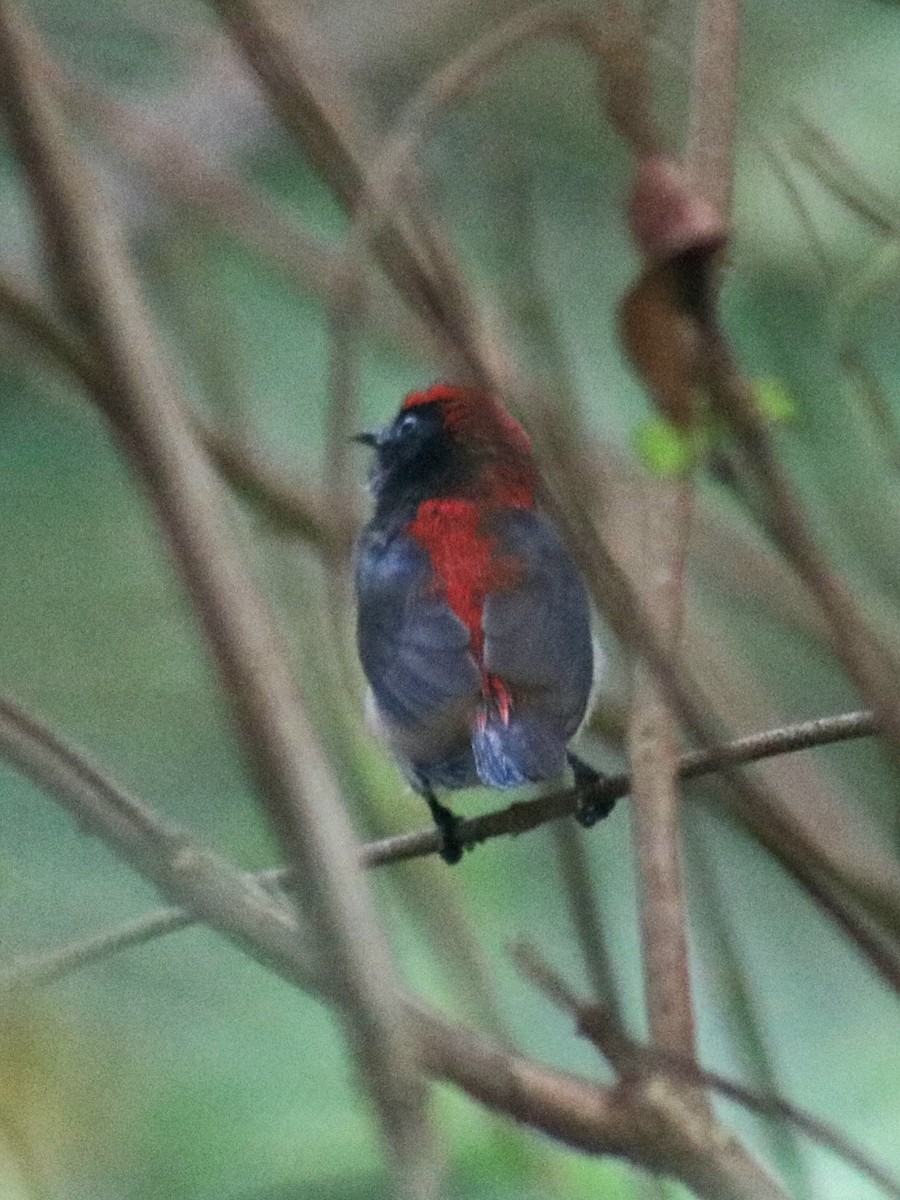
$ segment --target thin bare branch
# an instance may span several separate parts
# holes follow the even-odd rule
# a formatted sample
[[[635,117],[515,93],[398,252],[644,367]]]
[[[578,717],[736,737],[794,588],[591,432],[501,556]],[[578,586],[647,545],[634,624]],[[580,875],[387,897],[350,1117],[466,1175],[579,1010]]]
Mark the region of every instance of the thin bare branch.
[[[804,114],[796,113],[796,131],[787,139],[789,148],[796,160],[804,165],[853,212],[887,238],[896,239],[900,233],[900,209],[895,201],[868,180],[864,174],[848,157],[844,149]]]
[[[785,161],[785,147],[781,141],[774,141],[763,131],[756,131],[756,140],[773,173],[783,189],[803,228],[825,285],[830,292],[834,292],[837,282],[837,272],[824,239],[794,176],[792,165]]]
[[[848,740],[873,736],[877,732],[870,712],[856,712],[811,720],[741,738],[709,751],[691,751],[681,757],[678,771],[684,780],[717,773],[725,763],[733,766]],[[107,795],[114,786],[74,750],[57,739],[10,701],[0,699],[0,752],[27,775],[53,792],[59,774]],[[606,776],[587,796],[574,788],[523,802],[460,823],[463,844],[470,847],[503,835],[514,835],[574,815],[583,799],[598,796],[602,802],[627,796],[630,786],[628,775]],[[97,961],[118,950],[192,923],[185,913],[150,913],[146,935],[138,923],[102,933],[84,942],[31,957],[9,969],[13,977],[21,964],[23,983],[34,974],[49,980]],[[360,865],[372,869],[440,852],[440,836],[432,827],[367,843],[360,849]],[[252,878],[264,886],[290,888],[292,875],[289,868],[261,872]],[[116,805],[130,814],[131,800],[116,788]],[[91,817],[80,810],[72,814],[90,824]],[[24,736],[26,754],[20,745]]]
[[[627,740],[632,778],[634,848],[639,885],[642,956],[648,1018],[654,1044],[692,1056],[696,1051],[689,952],[687,909],[684,890],[678,791],[677,729],[661,690],[644,665],[639,663]],[[691,483],[687,481],[646,481],[641,500],[641,531],[633,567],[638,591],[663,646],[675,658],[682,633],[686,559],[691,523]]]
[[[327,50],[315,36],[296,9],[289,25],[267,0],[211,0],[230,36],[256,74],[276,114],[301,145],[344,209],[352,213],[363,194],[368,152],[364,138],[335,72],[330,70]],[[450,311],[440,286],[429,271],[409,228],[395,210],[381,222],[371,244],[376,258],[414,314],[420,316],[457,366],[479,381],[486,381],[480,356],[458,311]]]
[[[732,430],[767,500],[767,516],[769,531],[808,588],[830,626],[835,651],[850,678],[877,714],[880,729],[900,748],[900,691],[897,684],[900,672],[897,656],[874,635],[847,586],[831,566],[811,531],[798,496],[777,459],[769,433],[746,385],[736,372],[725,342],[716,337],[711,344],[707,362],[709,390],[717,412]]]
[[[621,1078],[631,1075],[637,1069],[641,1053],[645,1048],[637,1043],[628,1035],[615,1013],[604,1003],[588,1003],[580,1001],[558,973],[551,968],[542,954],[526,940],[511,947],[511,957],[522,976],[555,1005],[581,1022],[582,1014],[590,1013],[594,1018],[590,1023],[590,1040]]]
[[[447,1024],[429,1013],[423,1013],[420,1043],[424,1060],[433,1075],[456,1083],[473,1098],[493,1109],[589,1153],[612,1154],[657,1173],[671,1174],[671,1161],[678,1160],[677,1178],[707,1200],[788,1200],[785,1192],[727,1131],[698,1122],[695,1114],[667,1094],[638,1095],[623,1089],[605,1089],[534,1063],[519,1055],[502,1051],[483,1037]],[[641,1146],[640,1158],[631,1151],[635,1143]]]
[[[697,1068],[694,1063],[682,1062],[663,1053],[652,1067],[690,1084],[708,1089],[765,1118],[786,1122],[854,1167],[891,1197],[900,1198],[900,1180],[882,1168],[859,1146],[833,1126],[778,1096],[759,1093],[716,1072]]]
[[[41,68],[37,35],[11,0],[0,0],[0,89],[13,143],[28,177],[51,258],[54,285],[110,377],[94,395],[149,496],[208,639],[236,727],[255,773],[261,802],[289,861],[304,881],[304,900],[321,939],[322,964],[328,966],[334,1001],[384,1131],[403,1193],[413,1197],[430,1196],[432,1171],[425,1113],[425,1096],[396,999],[398,987],[387,942],[356,861],[355,840],[333,776],[296,687],[266,605],[236,550],[217,480],[199,446],[130,267],[118,224],[68,136]]]
[[[608,3],[603,22],[544,3],[516,14],[498,27],[488,32],[432,74],[407,104],[395,123],[395,129],[365,174],[364,189],[356,204],[356,224],[369,234],[381,224],[400,193],[400,185],[437,117],[469,98],[491,79],[501,61],[536,39],[555,38],[572,43],[608,72],[610,95],[608,105],[613,121],[636,151],[651,153],[660,145],[646,106],[648,92],[639,27],[623,4]]]
[[[776,730],[745,736],[723,746],[686,752],[679,761],[679,777],[689,779],[719,773],[724,769],[829,743],[876,735],[877,731],[873,714],[867,710],[801,722]],[[498,836],[524,833],[550,821],[573,816],[581,803],[595,799],[602,805],[628,795],[630,788],[629,775],[608,775],[586,790],[571,788],[527,801],[519,801],[505,808],[460,822],[459,835],[463,846],[471,847]],[[369,844],[364,851],[367,866],[380,866],[390,862],[438,852],[441,839],[435,830],[424,830]]]
[[[327,299],[331,292],[340,251],[304,232],[263,190],[204,161],[196,146],[163,122],[147,118],[101,94],[86,83],[67,74],[58,61],[47,59],[43,65],[50,81],[68,109],[91,121],[110,145],[128,158],[150,187],[173,203],[198,214],[275,266],[302,295],[311,293]],[[407,312],[386,281],[373,279],[367,285],[373,292],[370,304],[357,308],[353,316],[390,338],[393,345],[420,358],[431,359],[439,348],[420,323]]]
[[[231,867],[227,861],[192,842],[181,830],[163,822],[150,807],[126,791],[80,753],[12,701],[0,697],[0,754],[27,778],[49,793],[83,830],[99,838],[181,910],[180,917],[205,922],[245,948],[251,947],[259,962],[291,961],[293,982],[305,989],[322,990],[321,976],[299,938],[299,929],[290,907],[279,901],[257,880]],[[68,959],[71,970],[97,960],[106,951],[100,939],[115,943],[120,931],[99,935],[90,951],[73,947],[56,953],[57,963],[47,954],[39,971],[51,980],[62,975],[61,960]],[[159,923],[157,934],[168,931],[173,914],[152,914],[148,920]]]
[[[585,847],[585,833],[572,822],[562,822],[554,825],[554,844],[571,920],[580,949],[584,967],[596,1001],[618,1016],[619,1012],[618,990],[605,938],[588,856]]]
[[[65,945],[57,949],[21,956],[0,974],[0,996],[12,991],[23,990],[46,986],[79,970],[102,961],[124,950],[150,942],[162,936],[192,927],[198,919],[180,908],[167,908],[124,923],[112,929]]]
[[[710,1200],[785,1200],[783,1193],[768,1176],[726,1133],[710,1141],[708,1127],[701,1130],[688,1110],[658,1103],[658,1098],[621,1094],[542,1066],[447,1021],[399,990],[394,998],[412,1035],[412,1047],[428,1074],[455,1084],[477,1101],[587,1152],[616,1154],[651,1170],[672,1174]],[[328,1001],[332,988],[315,947],[302,935],[295,912],[267,888],[192,840],[181,828],[163,824],[147,805],[125,793],[69,746],[10,702],[0,703],[0,752],[24,775],[49,792],[80,825],[95,834],[170,900],[220,933],[289,982]]]
[[[874,1162],[869,1155],[836,1129],[779,1096],[763,1094],[698,1065],[692,1059],[678,1053],[645,1046],[628,1037],[603,1007],[579,999],[534,949],[520,947],[515,958],[526,977],[555,1004],[574,1018],[579,1032],[593,1043],[601,1054],[616,1066],[623,1078],[633,1085],[640,1078],[647,1087],[651,1078],[656,1076],[714,1092],[763,1117],[787,1122],[861,1172],[891,1197],[900,1197],[900,1182]]]
[[[0,319],[20,338],[24,338],[29,348],[48,358],[51,363],[71,374],[83,385],[89,388],[99,385],[101,375],[83,342],[60,324],[25,282],[0,271]]]
[[[695,189],[723,215],[730,212],[734,163],[734,141],[737,124],[737,84],[741,35],[741,0],[698,0],[695,13],[696,41],[692,73],[690,130],[685,160]]]
[[[255,510],[276,529],[293,534],[330,555],[349,552],[358,523],[355,514],[346,512],[346,503],[338,509],[329,506],[321,492],[277,466],[242,434],[235,434],[203,418],[194,417],[194,425],[204,448],[224,478],[238,493],[253,503]]]
[[[729,908],[725,872],[718,873],[708,826],[694,823],[687,849],[693,883],[699,898],[704,923],[712,940],[706,967],[714,972],[718,1005],[728,1023],[730,1039],[744,1063],[756,1091],[775,1096],[779,1091],[777,1067],[767,1039],[763,1014],[757,1001],[754,972],[736,941],[733,919]],[[799,1200],[813,1200],[808,1171],[801,1155],[794,1129],[780,1121],[772,1123],[769,1133],[773,1159],[780,1164]]]
[[[203,417],[194,416],[194,427],[207,452],[230,485],[254,504],[258,512],[276,528],[286,530],[330,553],[349,550],[358,523],[355,515],[334,510],[319,493],[298,479],[279,469],[246,439],[246,435],[237,435]],[[81,338],[62,325],[24,283],[0,271],[0,320],[48,359],[49,364],[67,372],[91,395],[106,386],[106,378],[98,360]]]

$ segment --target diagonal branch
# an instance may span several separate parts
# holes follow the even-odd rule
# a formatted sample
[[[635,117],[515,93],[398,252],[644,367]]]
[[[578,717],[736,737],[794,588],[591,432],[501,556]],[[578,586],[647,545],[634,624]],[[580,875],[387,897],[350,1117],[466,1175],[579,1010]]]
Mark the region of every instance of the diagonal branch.
[[[333,1000],[383,1128],[404,1194],[419,1198],[431,1194],[429,1140],[425,1118],[425,1096],[396,999],[398,987],[387,942],[356,861],[355,841],[338,789],[292,676],[265,602],[235,548],[219,484],[197,441],[131,270],[118,224],[67,134],[42,71],[39,40],[12,0],[0,0],[0,91],[14,147],[30,184],[51,262],[53,284],[106,374],[93,393],[150,499],[206,635],[238,733],[256,777],[260,800],[288,861],[303,881],[303,898],[316,930]]]
[[[542,3],[518,12],[474,41],[470,46],[432,73],[400,113],[392,131],[368,167],[361,192],[353,205],[354,235],[370,241],[403,198],[401,185],[437,118],[475,95],[493,76],[500,63],[535,40],[555,39],[570,43],[606,72],[606,108],[611,121],[631,145],[645,154],[658,148],[658,134],[649,115],[644,47],[636,22],[625,6],[612,0],[605,5],[603,23],[589,16]],[[442,265],[442,276],[446,276],[449,268]],[[220,5],[233,0],[213,0]],[[247,0],[236,0],[242,8]]]
[[[624,304],[623,337],[657,407],[687,431],[693,420],[689,341],[678,337],[683,327],[665,307],[654,308],[655,285],[672,253],[671,245],[660,258],[660,247],[645,237],[644,219],[655,210],[655,238],[676,238],[692,207],[698,222],[708,203],[710,220],[721,222],[730,200],[736,97],[737,48],[740,29],[739,0],[699,0],[691,94],[691,132],[686,158],[687,173],[694,178],[696,198],[685,192],[682,203],[665,187],[663,175],[656,190],[651,185],[653,161],[639,155],[631,217],[636,239],[647,259],[644,275]],[[645,986],[651,1035],[656,1045],[692,1058],[696,1050],[677,780],[675,712],[658,682],[639,664],[627,745],[634,775],[634,836],[640,891],[640,908]],[[694,481],[688,478],[647,480],[641,499],[641,536],[633,567],[645,598],[646,612],[665,649],[677,660],[683,629],[687,563],[694,499]],[[700,230],[692,229],[692,245]]]
[[[574,1018],[579,1033],[591,1041],[630,1086],[649,1086],[654,1077],[714,1092],[760,1116],[791,1125],[854,1167],[894,1200],[900,1200],[900,1181],[883,1169],[863,1150],[838,1130],[778,1095],[759,1092],[713,1071],[698,1066],[693,1059],[677,1053],[645,1046],[631,1039],[607,1008],[582,1000],[574,994],[564,981],[530,946],[515,947],[514,958],[521,972],[558,1007]]]
[[[82,796],[98,792],[130,820],[140,823],[142,808],[133,808],[135,802],[75,750],[61,741],[11,701],[0,698],[0,755],[53,795],[63,779],[69,791],[62,800],[76,819],[91,828],[106,826],[92,807],[79,807]],[[841,741],[873,736],[876,731],[872,713],[854,712],[809,721],[744,737],[709,751],[690,751],[679,759],[679,777],[686,780],[718,772],[726,765],[734,766]],[[120,950],[182,928],[201,918],[177,908],[153,914],[76,944],[25,958],[5,972],[5,982],[22,986],[50,982],[69,971],[82,968]],[[571,789],[523,802],[460,823],[461,840],[468,848],[503,835],[517,835],[575,814],[585,799],[595,798],[604,804],[627,795],[631,784],[627,774],[606,777],[587,794]],[[372,869],[440,852],[440,835],[431,827],[365,844],[360,851],[361,866]],[[288,868],[260,872],[252,878],[267,889],[291,886],[292,873]],[[126,848],[115,841],[114,848],[135,866]]]
[[[364,139],[334,72],[328,71],[328,56],[298,11],[288,25],[268,0],[210,0],[227,31],[258,78],[275,113],[300,144],[340,204],[351,214],[363,193],[367,155]],[[422,318],[463,369],[478,380],[485,381],[484,366],[464,310],[449,305],[439,280],[430,270],[407,224],[395,211],[384,216],[370,244],[378,262],[413,312]]]
[[[153,915],[164,933],[186,921],[207,923],[253,953],[264,964],[292,962],[293,982],[304,989],[321,990],[321,975],[298,936],[299,932],[293,910],[256,880],[232,867],[226,860],[192,842],[182,830],[164,822],[147,804],[130,794],[76,750],[12,701],[0,698],[0,754],[22,774],[53,797],[83,830],[97,836],[181,911],[164,918],[162,913]],[[72,967],[96,960],[97,945],[93,954],[74,954]]]
[[[824,848],[816,835],[768,797],[766,792],[723,762],[721,769],[737,798],[727,801],[733,814],[809,893],[815,902],[855,942],[876,969],[896,990],[900,991],[900,964],[892,940],[886,940],[878,925],[883,921],[889,928],[898,929],[898,903],[895,885],[874,863],[860,874],[860,861],[840,862]],[[335,528],[316,495],[300,487],[253,448],[216,429],[206,429],[206,447],[231,485],[256,503],[261,513],[278,527],[289,528],[329,551],[339,540],[349,545],[351,531]],[[638,619],[615,561],[595,541],[588,546],[586,539],[593,534],[578,525],[578,543],[584,543],[586,568],[597,598],[614,628],[624,640],[641,648],[689,727],[707,748],[714,752],[696,707],[680,688],[667,660]],[[0,318],[59,367],[69,371],[90,394],[103,385],[103,374],[80,340],[61,326],[23,286],[0,273]],[[427,831],[401,837],[386,857],[432,853],[435,847]],[[515,822],[499,831],[515,832]],[[476,839],[491,835],[482,831],[472,835]]]
[[[204,418],[193,416],[194,432],[220,472],[237,493],[252,501],[262,516],[276,528],[290,531],[315,546],[332,553],[349,549],[357,525],[329,507],[318,491],[277,467],[244,437],[234,434]],[[46,355],[50,364],[66,371],[92,396],[107,387],[107,377],[97,357],[79,336],[60,323],[24,283],[0,271],[0,319],[41,354]]]
[[[44,69],[67,111],[88,119],[100,132],[106,144],[118,150],[141,174],[147,185],[176,205],[199,214],[277,268],[302,293],[328,298],[341,252],[302,230],[262,189],[205,161],[195,145],[166,123],[148,117],[105,96],[82,80],[71,77],[57,60],[46,59]],[[372,302],[353,315],[416,357],[432,358],[437,347],[421,324],[403,307],[392,286],[384,280],[371,280]]]
[[[673,1175],[710,1200],[785,1200],[784,1194],[765,1171],[722,1130],[713,1141],[685,1108],[657,1104],[652,1095],[627,1095],[548,1068],[450,1022],[398,989],[394,998],[410,1032],[410,1048],[430,1076],[453,1083],[477,1101],[579,1149],[596,1154],[612,1154],[649,1169]],[[49,792],[80,825],[98,836],[163,895],[218,932],[287,981],[328,1002],[332,986],[314,945],[302,934],[295,911],[260,883],[192,840],[184,830],[162,822],[148,806],[121,789],[43,726],[6,700],[0,703],[0,750],[24,775]]]
[[[829,625],[836,654],[863,698],[874,708],[880,728],[896,748],[900,746],[900,691],[897,686],[898,656],[876,636],[861,611],[854,595],[831,565],[810,527],[798,495],[778,460],[768,431],[748,387],[734,368],[724,337],[713,331],[708,364],[708,386],[714,409],[732,431],[768,503],[768,530],[810,592]]]

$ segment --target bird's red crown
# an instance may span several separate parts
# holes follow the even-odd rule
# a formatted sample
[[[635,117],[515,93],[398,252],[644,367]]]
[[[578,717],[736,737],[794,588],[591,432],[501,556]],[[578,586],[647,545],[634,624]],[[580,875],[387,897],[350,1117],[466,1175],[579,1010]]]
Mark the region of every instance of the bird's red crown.
[[[501,402],[489,393],[473,387],[437,383],[424,390],[412,392],[405,399],[401,407],[401,412],[421,405],[434,403],[440,406],[444,424],[449,432],[469,438],[496,439],[518,455],[530,458],[532,451],[531,440],[522,426],[506,409]]]

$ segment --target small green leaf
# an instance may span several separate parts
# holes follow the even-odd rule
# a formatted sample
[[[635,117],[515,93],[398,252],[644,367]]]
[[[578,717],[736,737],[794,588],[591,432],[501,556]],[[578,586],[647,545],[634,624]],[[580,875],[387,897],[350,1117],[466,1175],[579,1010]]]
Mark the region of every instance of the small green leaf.
[[[751,386],[754,398],[760,414],[772,423],[785,423],[797,418],[797,407],[793,398],[785,386],[777,378],[767,377],[754,381]]]
[[[634,441],[637,454],[651,472],[665,478],[672,478],[688,474],[696,467],[708,444],[706,432],[702,426],[687,428],[680,427],[662,418],[654,418],[642,424],[635,432]]]

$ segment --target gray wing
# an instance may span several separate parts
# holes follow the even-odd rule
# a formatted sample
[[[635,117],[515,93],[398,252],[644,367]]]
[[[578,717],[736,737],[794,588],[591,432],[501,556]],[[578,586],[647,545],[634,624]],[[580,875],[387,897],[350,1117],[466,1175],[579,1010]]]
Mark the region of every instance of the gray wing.
[[[391,722],[406,729],[429,724],[444,711],[458,705],[462,699],[479,695],[480,673],[469,651],[469,632],[433,585],[433,576],[426,551],[407,535],[401,534],[388,539],[377,533],[364,533],[357,548],[356,579],[358,602],[357,640],[361,662],[379,709]]]
[[[507,683],[518,696],[522,710],[544,717],[570,737],[582,720],[592,684],[593,660],[589,605],[585,587],[563,543],[547,516],[522,508],[506,513],[497,521],[496,534],[501,548],[518,562],[523,575],[515,587],[491,594],[484,605],[483,624],[485,639],[484,659],[487,670]]]

